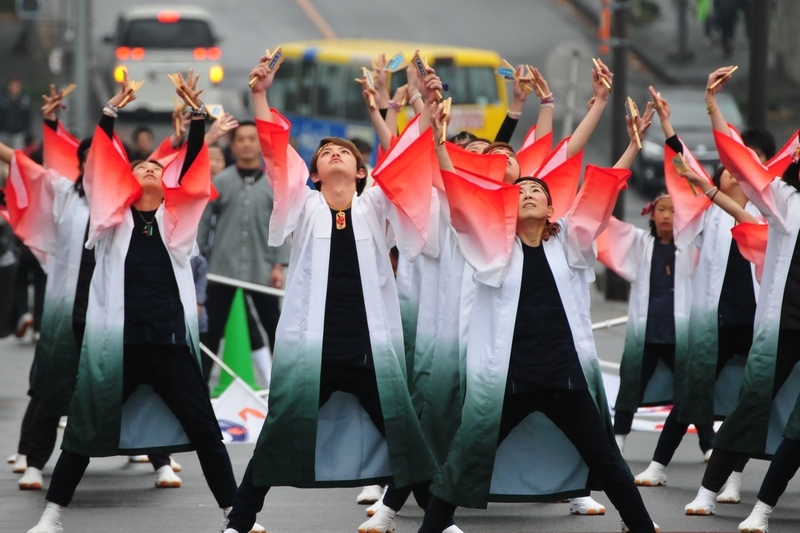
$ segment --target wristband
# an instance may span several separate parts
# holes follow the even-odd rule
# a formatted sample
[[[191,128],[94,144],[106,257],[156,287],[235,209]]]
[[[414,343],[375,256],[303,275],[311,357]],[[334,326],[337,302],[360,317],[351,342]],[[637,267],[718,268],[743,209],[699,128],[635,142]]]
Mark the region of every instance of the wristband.
[[[414,101],[422,97],[422,96],[421,92],[417,92],[416,94],[411,97],[408,101],[409,106],[410,105],[413,104]]]
[[[716,185],[705,192],[704,194],[710,198],[710,199],[713,198],[713,197],[709,195],[713,192],[716,193],[714,192],[718,191],[718,187]]]
[[[392,109],[397,112],[398,112],[402,109],[402,105],[396,101],[390,100],[388,103],[388,107]]]
[[[200,117],[207,118],[208,114],[206,110],[205,109],[205,104],[201,103],[200,107],[197,109],[192,109],[190,113],[192,117]]]
[[[509,117],[517,119],[520,118],[522,112],[520,111],[516,111],[518,112],[507,110],[507,114]]]
[[[541,107],[554,108],[554,103],[550,102],[551,103],[543,103],[539,106]]]
[[[549,94],[541,98],[540,101],[541,104],[553,104],[554,102],[554,97],[552,92],[549,93]]]
[[[103,112],[115,118],[117,118],[119,108],[116,106],[112,104],[107,102],[104,106]],[[108,111],[108,113],[105,112]]]

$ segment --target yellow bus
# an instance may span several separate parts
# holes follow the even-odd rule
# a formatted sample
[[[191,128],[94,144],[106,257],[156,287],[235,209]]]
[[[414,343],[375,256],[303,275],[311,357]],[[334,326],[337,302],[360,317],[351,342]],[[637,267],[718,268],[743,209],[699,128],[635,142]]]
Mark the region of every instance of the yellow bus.
[[[386,53],[387,60],[401,52],[409,62],[417,48],[449,88],[443,96],[453,98],[452,119],[449,130],[451,134],[466,130],[480,137],[493,139],[504,119],[509,104],[505,81],[494,73],[502,58],[494,51],[451,46],[397,41],[358,39],[337,39],[281,43],[284,59],[270,91],[270,104],[283,113],[292,123],[293,144],[304,159],[309,160],[322,137],[335,136],[348,138],[361,137],[375,145],[377,141],[363,99],[362,90],[352,79],[362,76],[361,67],[370,67],[370,61]],[[406,81],[405,71],[401,71],[390,77],[390,94]],[[406,105],[398,118],[401,129],[413,116],[412,107]]]

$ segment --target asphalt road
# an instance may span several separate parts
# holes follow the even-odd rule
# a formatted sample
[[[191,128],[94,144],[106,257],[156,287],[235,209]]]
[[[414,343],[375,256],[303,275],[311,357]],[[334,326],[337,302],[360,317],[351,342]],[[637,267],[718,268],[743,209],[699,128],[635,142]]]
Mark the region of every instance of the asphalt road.
[[[64,514],[65,531],[87,533],[111,531],[118,533],[137,533],[155,531],[217,532],[221,516],[203,478],[198,461],[192,452],[174,456],[183,465],[181,489],[154,489],[154,473],[149,465],[129,464],[123,456],[92,461],[71,505]],[[751,461],[745,473],[742,504],[720,506],[714,517],[685,517],[682,507],[693,498],[705,468],[695,435],[687,435],[667,471],[667,487],[641,489],[644,501],[654,520],[666,531],[735,531],[738,523],[748,514],[767,466],[764,461]],[[357,489],[305,490],[275,487],[268,495],[258,520],[271,532],[353,532],[364,519],[364,507],[355,504]],[[606,516],[588,517],[570,515],[566,504],[491,504],[487,510],[458,509],[457,522],[467,533],[558,532],[619,532],[619,516],[602,493],[593,493],[593,497],[608,507]],[[0,342],[0,453],[3,458],[15,452],[21,419],[27,404],[27,378],[33,355],[33,345],[8,337]],[[17,490],[18,474],[11,473],[11,465],[0,464],[0,532],[25,532],[36,523],[45,504],[45,491],[28,492]],[[800,525],[800,485],[793,480],[771,522],[773,531],[792,531]],[[648,464],[657,439],[657,433],[632,433],[627,442],[625,457],[634,473],[643,470]],[[601,358],[618,362],[624,338],[624,328],[596,331],[596,340]],[[617,317],[625,313],[625,304],[604,301],[596,292],[593,304],[593,321]],[[398,532],[409,533],[416,531],[421,523],[422,511],[411,501],[397,519]],[[252,445],[230,444],[228,448],[237,478],[241,477],[252,452]],[[44,470],[46,488],[58,453],[58,449]]]

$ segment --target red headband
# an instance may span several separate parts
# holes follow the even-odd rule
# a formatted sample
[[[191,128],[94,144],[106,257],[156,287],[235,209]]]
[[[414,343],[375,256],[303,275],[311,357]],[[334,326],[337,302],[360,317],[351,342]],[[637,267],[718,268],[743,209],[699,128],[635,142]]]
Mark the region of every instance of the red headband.
[[[652,201],[650,202],[642,209],[641,214],[642,216],[650,214],[654,209],[657,203],[661,200],[670,197],[669,194],[662,194],[657,197]]]

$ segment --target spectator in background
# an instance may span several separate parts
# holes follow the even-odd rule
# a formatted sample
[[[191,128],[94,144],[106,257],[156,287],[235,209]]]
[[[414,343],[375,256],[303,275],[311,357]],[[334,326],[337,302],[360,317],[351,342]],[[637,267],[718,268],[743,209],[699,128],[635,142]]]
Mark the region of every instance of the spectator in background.
[[[210,164],[211,175],[212,179],[223,170],[224,170],[227,165],[224,149],[216,145],[210,145],[208,149]]]
[[[740,17],[741,12],[747,33],[749,38],[749,16],[750,0],[714,0],[714,12],[721,34],[721,42],[726,59],[732,56],[734,49],[737,22]]]
[[[147,126],[138,126],[134,131],[131,138],[132,144],[128,156],[130,161],[143,160],[147,160],[154,149],[154,138],[153,131]]]
[[[13,77],[8,81],[6,93],[0,101],[0,130],[2,134],[0,140],[15,150],[23,148],[26,134],[30,132],[31,119],[30,98],[22,92],[22,84],[19,78]]]
[[[221,196],[209,204],[200,223],[198,238],[199,248],[206,251],[209,264],[209,273],[280,289],[284,288],[284,266],[289,262],[289,247],[285,244],[278,248],[268,246],[269,225],[273,207],[274,193],[266,177],[262,162],[258,133],[254,121],[243,121],[230,134],[230,147],[235,159],[235,164],[223,170],[213,178],[213,184]],[[260,335],[254,335],[250,324],[253,361],[266,387],[269,379],[275,331],[280,314],[277,297],[246,290],[245,295],[251,300],[268,338],[270,352],[266,348],[263,338],[257,345]],[[210,282],[207,287],[208,335],[208,348],[217,353],[237,287]]]

